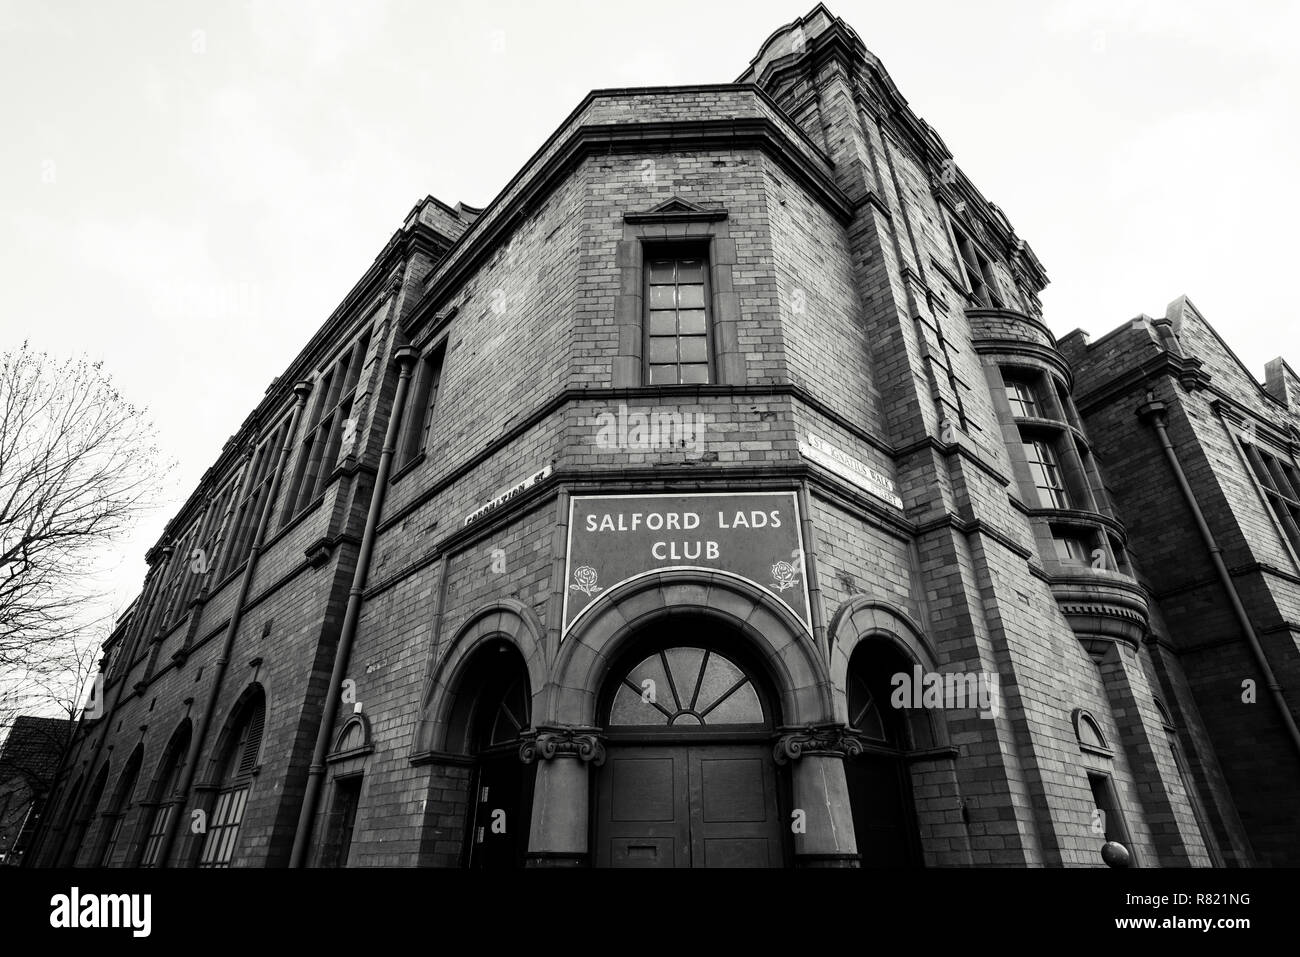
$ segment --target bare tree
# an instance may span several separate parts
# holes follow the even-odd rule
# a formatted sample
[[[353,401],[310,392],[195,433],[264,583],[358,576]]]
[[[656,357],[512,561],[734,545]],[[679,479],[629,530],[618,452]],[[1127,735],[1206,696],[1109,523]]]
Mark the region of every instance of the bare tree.
[[[0,674],[40,676],[65,655],[75,635],[84,634],[90,603],[97,598],[88,585],[95,561],[105,546],[117,541],[152,502],[170,465],[162,465],[152,426],[142,410],[124,400],[98,362],[81,359],[58,359],[24,345],[0,358]]]
[[[21,665],[11,666],[0,673],[0,741],[19,716],[57,717],[67,722],[60,740],[50,742],[61,751],[71,740],[78,716],[89,704],[102,709],[102,694],[91,686],[91,679],[97,675],[103,635],[71,635],[32,649]]]

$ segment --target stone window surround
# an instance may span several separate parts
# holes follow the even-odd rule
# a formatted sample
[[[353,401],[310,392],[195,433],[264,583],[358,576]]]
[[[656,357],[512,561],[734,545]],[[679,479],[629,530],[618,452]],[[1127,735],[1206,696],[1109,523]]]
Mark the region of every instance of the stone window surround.
[[[726,210],[704,209],[675,197],[648,212],[624,214],[623,238],[615,246],[620,283],[614,306],[618,340],[617,353],[613,361],[612,383],[615,388],[637,388],[649,385],[644,362],[644,263],[646,246],[696,244],[707,249],[711,362],[712,381],[708,385],[740,385],[746,382],[745,362],[739,347],[738,330],[740,317],[738,297],[733,286],[733,271],[737,258],[736,241],[729,236]],[[698,390],[698,384],[654,386],[658,390]]]

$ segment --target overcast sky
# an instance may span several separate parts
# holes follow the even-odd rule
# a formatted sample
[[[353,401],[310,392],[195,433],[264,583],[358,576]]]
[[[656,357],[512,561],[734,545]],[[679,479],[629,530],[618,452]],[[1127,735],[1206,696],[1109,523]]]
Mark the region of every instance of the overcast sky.
[[[0,349],[28,339],[57,353],[81,350],[102,360],[128,398],[150,406],[165,452],[180,462],[164,506],[125,544],[109,578],[119,611],[143,581],[145,551],[254,405],[358,279],[416,201],[427,194],[484,207],[590,88],[732,82],[772,31],[812,8],[812,2],[661,0],[652,4],[319,0],[315,2],[70,2],[0,0],[0,268],[4,277]],[[1175,0],[902,0],[830,3],[882,60],[913,108],[939,132],[966,173],[1035,249],[1053,281],[1043,297],[1048,322],[1059,335],[1081,326],[1097,336],[1140,313],[1162,314],[1169,300],[1188,293],[1257,377],[1275,354],[1300,363],[1293,313],[1281,298],[1295,271],[1295,227],[1299,222],[1300,2]]]

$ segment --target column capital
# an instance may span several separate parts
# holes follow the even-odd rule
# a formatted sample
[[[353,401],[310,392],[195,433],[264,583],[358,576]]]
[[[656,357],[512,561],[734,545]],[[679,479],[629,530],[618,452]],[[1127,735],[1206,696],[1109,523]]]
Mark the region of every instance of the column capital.
[[[820,755],[842,757],[859,755],[863,752],[862,739],[858,732],[840,724],[825,724],[802,727],[781,727],[773,751],[774,759],[779,766],[808,755]]]
[[[579,727],[542,726],[524,733],[520,751],[520,758],[526,765],[541,760],[550,760],[560,757],[572,757],[599,767],[604,763],[606,754],[599,728]]]

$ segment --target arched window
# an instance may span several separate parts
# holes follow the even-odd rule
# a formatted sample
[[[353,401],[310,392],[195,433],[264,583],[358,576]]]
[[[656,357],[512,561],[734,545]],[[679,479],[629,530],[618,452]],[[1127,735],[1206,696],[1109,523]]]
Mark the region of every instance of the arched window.
[[[204,868],[229,868],[250,790],[252,777],[260,751],[265,721],[265,698],[258,688],[237,709],[233,722],[227,729],[214,783],[220,789],[207,823],[207,831],[200,855],[198,866]]]
[[[609,722],[610,726],[637,727],[671,726],[677,729],[702,726],[763,725],[765,718],[760,697],[748,675],[729,659],[714,651],[698,647],[673,647],[654,653],[640,662],[623,677],[612,704]]]
[[[99,771],[86,795],[80,811],[73,823],[73,829],[67,848],[67,855],[63,866],[76,866],[77,858],[88,829],[106,786],[109,768],[106,762]]]
[[[148,817],[149,823],[138,863],[140,867],[158,867],[162,842],[176,805],[182,798],[177,792],[191,742],[191,723],[187,718],[175,731],[164,753],[149,799],[153,806]]]
[[[62,861],[76,809],[80,804],[82,792],[85,785],[85,775],[79,777],[70,790],[66,792],[68,796],[60,812],[58,831],[62,836],[53,852],[53,856],[50,862],[51,866],[58,866]]]
[[[119,842],[124,822],[132,807],[134,793],[143,758],[143,745],[137,745],[119,779],[105,815],[105,831],[103,843],[97,861],[98,866],[103,867],[109,865]]]
[[[1110,750],[1099,724],[1095,718],[1088,712],[1082,709],[1076,709],[1073,715],[1077,741],[1083,749],[1100,752],[1109,756]]]

